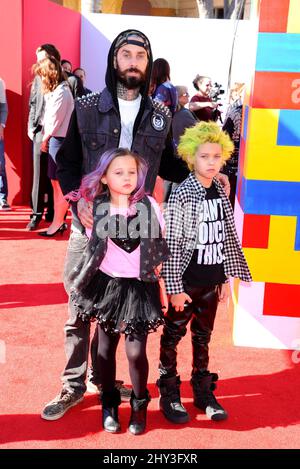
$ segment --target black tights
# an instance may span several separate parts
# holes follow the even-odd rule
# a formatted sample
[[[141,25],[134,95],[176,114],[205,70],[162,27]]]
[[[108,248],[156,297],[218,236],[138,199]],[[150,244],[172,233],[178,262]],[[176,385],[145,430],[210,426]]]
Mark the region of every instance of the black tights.
[[[129,364],[129,371],[134,393],[137,398],[145,398],[149,368],[148,360],[146,355],[147,335],[141,335],[133,334],[125,337],[125,348],[127,357]],[[114,389],[116,374],[116,351],[120,338],[120,334],[112,334],[106,333],[98,324],[98,350],[97,357],[99,374],[100,381],[104,392],[110,392]]]

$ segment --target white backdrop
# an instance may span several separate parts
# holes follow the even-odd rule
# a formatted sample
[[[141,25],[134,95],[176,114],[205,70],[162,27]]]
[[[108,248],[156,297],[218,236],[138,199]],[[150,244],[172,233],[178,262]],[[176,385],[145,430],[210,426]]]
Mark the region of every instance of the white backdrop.
[[[169,61],[171,69],[171,80],[174,85],[187,85],[192,96],[195,92],[192,82],[197,73],[210,76],[212,80],[222,84],[223,88],[227,90],[230,61],[236,24],[235,20],[206,20],[195,18],[176,18],[99,14],[87,14],[82,16],[81,59],[81,65],[87,72],[87,87],[95,91],[101,90],[105,86],[104,78],[106,67],[107,53],[113,39],[122,31],[130,28],[134,28],[142,31],[150,38],[154,58],[163,57]],[[234,47],[231,81],[249,82],[253,73],[255,56],[257,32],[255,21],[245,20],[239,22]]]

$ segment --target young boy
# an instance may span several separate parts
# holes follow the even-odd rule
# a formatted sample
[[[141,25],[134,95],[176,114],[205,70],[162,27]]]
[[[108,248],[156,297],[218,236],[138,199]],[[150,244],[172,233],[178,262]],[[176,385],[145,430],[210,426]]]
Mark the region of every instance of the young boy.
[[[165,321],[161,342],[159,371],[161,376],[157,382],[160,392],[160,408],[167,419],[174,423],[183,423],[189,421],[189,416],[180,399],[180,378],[177,374],[177,345],[186,332],[190,320],[193,359],[191,384],[193,388],[194,405],[204,411],[209,418],[216,421],[227,419],[227,413],[215,398],[213,393],[219,375],[208,371],[209,352],[208,347],[213,329],[218,302],[226,302],[229,294],[228,276],[238,277],[244,281],[252,281],[251,276],[236,232],[231,205],[222,187],[215,177],[233,151],[233,145],[228,135],[214,122],[201,122],[193,127],[186,130],[180,141],[177,152],[187,163],[191,172],[187,179],[174,190],[170,197],[166,216],[167,228],[167,240],[172,256],[164,265],[162,274],[164,278],[167,293],[170,297],[170,305]]]

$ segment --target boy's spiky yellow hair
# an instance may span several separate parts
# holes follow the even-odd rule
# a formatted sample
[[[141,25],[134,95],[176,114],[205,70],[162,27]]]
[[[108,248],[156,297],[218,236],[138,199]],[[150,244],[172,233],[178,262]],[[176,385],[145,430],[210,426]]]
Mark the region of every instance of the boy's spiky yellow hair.
[[[206,122],[202,121],[194,126],[185,130],[185,132],[180,139],[180,142],[177,149],[178,153],[187,164],[191,172],[194,168],[195,156],[200,145],[207,143],[216,143],[220,145],[222,150],[222,159],[224,163],[229,159],[234,149],[234,146],[228,134],[220,129],[217,123],[212,121]]]

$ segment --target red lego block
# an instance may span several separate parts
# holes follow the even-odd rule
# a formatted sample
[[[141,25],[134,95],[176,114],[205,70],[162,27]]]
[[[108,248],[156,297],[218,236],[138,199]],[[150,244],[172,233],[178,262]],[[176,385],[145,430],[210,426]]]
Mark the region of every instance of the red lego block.
[[[245,214],[244,216],[243,229],[242,246],[249,248],[260,248],[267,249],[268,247],[269,234],[270,216],[268,215],[261,215]]]
[[[259,15],[259,32],[278,32],[285,33],[287,30],[288,15],[289,11],[290,0],[261,0]]]
[[[263,315],[280,316],[300,318],[300,285],[277,284],[275,283],[265,283],[265,289],[263,311]]]
[[[270,72],[261,72],[257,71],[255,74],[252,104],[253,108],[278,109],[299,109],[300,103],[300,73]]]

